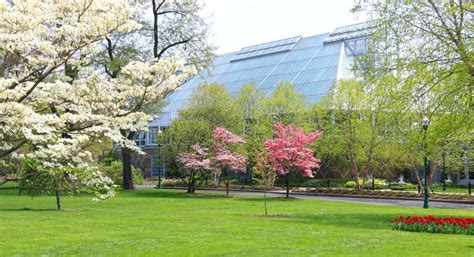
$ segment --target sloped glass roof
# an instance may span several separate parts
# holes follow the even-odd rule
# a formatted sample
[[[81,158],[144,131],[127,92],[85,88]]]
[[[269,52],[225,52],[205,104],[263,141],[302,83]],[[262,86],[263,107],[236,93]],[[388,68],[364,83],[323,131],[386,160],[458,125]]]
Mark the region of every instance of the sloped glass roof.
[[[271,94],[277,85],[282,82],[288,82],[294,84],[296,90],[305,95],[310,102],[320,101],[323,96],[327,94],[334,82],[338,77],[342,68],[341,59],[345,58],[344,49],[344,40],[355,37],[359,37],[371,26],[364,24],[358,24],[339,28],[329,33],[305,37],[294,37],[243,48],[239,51],[214,57],[213,64],[208,71],[204,71],[191,79],[177,91],[168,97],[169,105],[164,109],[164,113],[176,113],[184,106],[195,88],[203,83],[223,83],[232,94],[238,93],[244,84],[254,82],[265,94]]]

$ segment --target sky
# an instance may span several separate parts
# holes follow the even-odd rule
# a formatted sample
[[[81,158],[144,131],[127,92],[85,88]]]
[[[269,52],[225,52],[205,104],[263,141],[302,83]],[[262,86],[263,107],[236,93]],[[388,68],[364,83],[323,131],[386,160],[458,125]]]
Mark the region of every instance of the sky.
[[[205,15],[209,16],[211,23],[211,40],[217,48],[216,53],[221,54],[239,50],[243,47],[280,39],[296,36],[307,36],[329,32],[338,27],[355,23],[365,21],[365,17],[358,16],[350,12],[354,4],[354,0],[202,0],[205,4]]]

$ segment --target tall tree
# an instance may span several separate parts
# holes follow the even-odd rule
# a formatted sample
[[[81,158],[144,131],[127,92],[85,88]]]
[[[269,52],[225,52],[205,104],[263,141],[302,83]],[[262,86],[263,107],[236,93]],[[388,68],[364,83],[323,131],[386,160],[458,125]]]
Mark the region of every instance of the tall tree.
[[[387,89],[386,93],[392,106],[391,111],[399,113],[398,120],[416,119],[419,123],[423,118],[432,120],[425,139],[423,133],[413,131],[412,142],[417,142],[417,148],[422,150],[423,154],[429,156],[432,160],[438,156],[437,151],[445,138],[462,138],[470,142],[474,131],[473,106],[474,64],[474,22],[472,10],[473,6],[472,1],[464,1],[446,0],[442,1],[428,0],[397,1],[383,0],[365,0],[356,2],[354,10],[368,13],[375,24],[369,47],[369,54],[360,60],[363,65],[368,65],[365,75],[368,82],[382,81],[391,82],[381,86]]]
[[[188,65],[193,65],[198,71],[210,64],[212,47],[208,41],[208,29],[209,25],[203,13],[203,4],[196,0],[153,0],[141,1],[132,1],[136,7],[133,17],[138,23],[142,24],[142,28],[132,33],[115,33],[105,39],[104,44],[104,50],[98,61],[112,78],[116,77],[124,65],[133,59],[150,60],[154,61],[178,55],[182,57]],[[134,150],[126,147],[121,149],[123,168],[123,189],[133,189],[133,182],[131,172],[131,156]],[[143,111],[157,115],[164,102],[157,102],[153,105],[146,106],[139,102],[129,106],[131,112]],[[127,130],[121,130],[122,135],[131,141],[135,136],[137,131]],[[151,12],[151,16],[142,14]]]
[[[385,106],[386,98],[385,94],[379,91],[380,87],[367,86],[360,81],[352,80],[343,80],[337,82],[329,95],[319,104],[315,105],[315,111],[313,119],[319,123],[320,128],[324,131],[326,135],[322,140],[323,144],[328,146],[321,150],[321,156],[328,161],[335,158],[339,160],[343,160],[347,165],[358,189],[360,189],[359,178],[364,178],[374,175],[381,168],[383,163],[390,159],[391,140],[388,134],[390,133],[393,120],[393,113]]]
[[[275,123],[279,122],[285,124],[293,124],[296,126],[301,126],[305,121],[305,114],[308,107],[307,102],[304,95],[297,92],[292,84],[283,82],[276,86],[274,92],[263,101],[263,108],[265,115],[267,119],[267,123],[272,123],[269,127],[270,131]]]
[[[245,141],[244,147],[247,160],[249,167],[253,166],[256,162],[256,156],[263,150],[263,143],[271,134],[271,129],[267,128],[267,126],[263,105],[265,98],[264,94],[258,89],[254,83],[250,83],[244,85],[236,97],[236,102],[241,116],[242,124],[242,136]],[[246,170],[251,173],[252,169],[249,168]]]
[[[397,1],[379,0],[356,1],[355,11],[367,12],[372,18],[375,26],[369,47],[369,55],[360,59],[370,68],[365,70],[365,75],[368,81],[384,80],[388,77],[394,83],[383,85],[389,89],[391,102],[398,106],[406,112],[417,112],[429,117],[437,113],[452,113],[463,114],[450,117],[462,120],[451,120],[458,124],[474,124],[472,112],[473,108],[474,64],[474,22],[472,10],[473,6],[472,1],[463,1],[447,0],[443,1],[427,0]],[[463,126],[451,127],[462,130]]]

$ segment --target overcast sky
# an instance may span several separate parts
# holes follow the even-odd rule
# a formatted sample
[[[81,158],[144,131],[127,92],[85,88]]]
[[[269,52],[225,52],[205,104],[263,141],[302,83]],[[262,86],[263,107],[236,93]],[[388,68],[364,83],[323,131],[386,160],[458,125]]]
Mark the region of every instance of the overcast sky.
[[[305,36],[329,32],[337,27],[364,21],[365,17],[358,17],[350,12],[355,0],[202,0],[206,5],[206,15],[211,15],[210,19],[212,23],[212,36],[211,40],[218,48],[216,52],[219,54],[240,50],[242,47],[279,39],[300,35]]]

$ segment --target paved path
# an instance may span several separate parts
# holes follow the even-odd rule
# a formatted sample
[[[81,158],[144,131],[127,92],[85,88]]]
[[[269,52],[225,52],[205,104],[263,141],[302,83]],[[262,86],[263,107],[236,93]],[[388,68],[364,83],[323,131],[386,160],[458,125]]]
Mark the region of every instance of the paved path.
[[[324,196],[310,195],[290,194],[291,197],[305,199],[317,199],[321,200],[334,201],[356,203],[370,204],[377,205],[399,206],[412,207],[423,207],[423,200],[408,200],[388,199],[366,198],[360,198],[340,196]],[[461,209],[466,210],[474,210],[474,204],[451,203],[441,202],[435,202],[431,201],[429,204],[431,209],[432,208]],[[252,192],[231,190],[231,193],[237,194],[248,195],[255,195],[262,196],[264,193],[256,192]],[[273,197],[281,197],[285,194],[281,193],[269,193],[266,195]],[[210,190],[197,190],[203,192]]]
[[[343,196],[323,196],[303,194],[290,194],[290,196],[295,198],[302,199],[317,199],[322,200],[343,202],[368,204],[377,205],[397,206],[412,207],[423,207],[423,200],[409,200],[389,199],[367,198],[359,198]],[[439,202],[430,201],[429,205],[431,209],[432,208],[458,209],[469,210],[474,210],[474,204],[453,203]],[[231,190],[231,194],[233,194],[263,196],[263,192],[246,191],[236,190]],[[273,197],[280,197],[284,196],[284,193],[276,192],[267,193],[268,196]],[[207,189],[203,190],[195,190],[201,192],[217,191],[221,192],[225,190],[217,189]],[[137,186],[137,188],[155,188],[151,185],[147,186]]]

